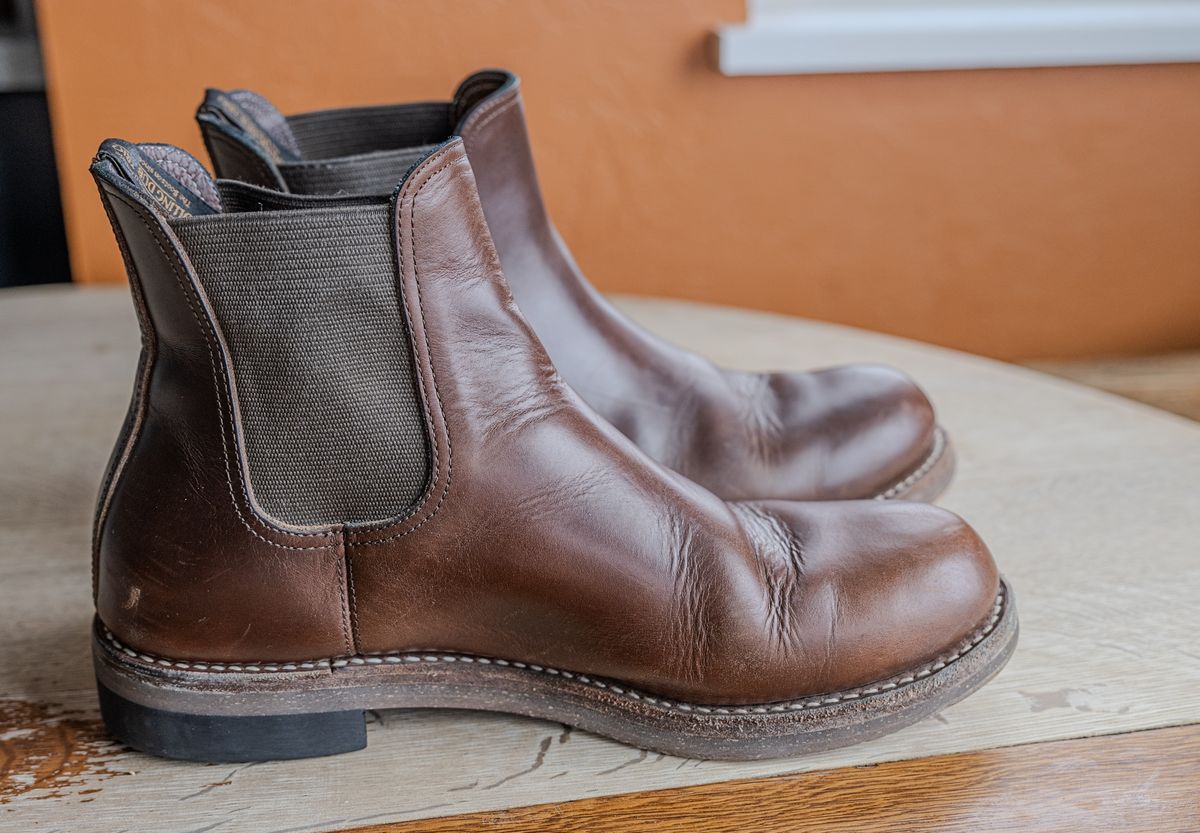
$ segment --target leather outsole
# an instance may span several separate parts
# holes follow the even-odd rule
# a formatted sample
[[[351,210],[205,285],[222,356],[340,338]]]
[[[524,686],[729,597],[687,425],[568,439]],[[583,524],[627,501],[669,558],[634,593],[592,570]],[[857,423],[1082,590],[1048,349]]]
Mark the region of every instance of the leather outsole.
[[[894,677],[858,688],[779,703],[718,705],[687,703],[661,698],[608,679],[504,659],[432,652],[365,655],[289,663],[207,663],[178,661],[142,653],[121,644],[98,621],[92,644],[103,715],[111,733],[131,747],[166,757],[210,761],[240,761],[308,757],[351,751],[366,745],[364,710],[395,708],[453,708],[504,712],[565,723],[641,748],[684,757],[725,760],[746,760],[798,756],[853,744],[895,731],[950,706],[982,686],[1004,666],[1016,646],[1018,626],[1013,594],[1003,583],[992,612],[972,635],[944,656]]]

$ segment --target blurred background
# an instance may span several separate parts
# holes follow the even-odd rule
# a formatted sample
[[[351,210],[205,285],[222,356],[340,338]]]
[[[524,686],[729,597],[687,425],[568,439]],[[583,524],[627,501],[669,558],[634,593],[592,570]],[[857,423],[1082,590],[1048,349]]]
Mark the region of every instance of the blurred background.
[[[552,215],[587,274],[604,291],[674,296],[851,324],[1013,361],[1170,355],[1200,347],[1200,63],[1200,10],[1195,2],[906,2],[902,0],[556,0],[400,2],[393,0],[107,0],[0,0],[0,230],[0,282],[122,282],[125,274],[86,167],[99,141],[109,136],[176,143],[206,159],[192,116],[206,86],[245,87],[264,93],[285,111],[449,96],[462,76],[485,65],[510,68],[521,75],[537,162]]]

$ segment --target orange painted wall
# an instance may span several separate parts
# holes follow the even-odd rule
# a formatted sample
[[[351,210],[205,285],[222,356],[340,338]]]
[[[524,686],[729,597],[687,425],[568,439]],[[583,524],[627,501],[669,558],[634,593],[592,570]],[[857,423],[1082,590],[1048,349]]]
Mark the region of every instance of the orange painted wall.
[[[541,0],[402,2],[383,0],[40,0],[39,9],[74,269],[78,281],[120,281],[123,270],[85,167],[104,136],[173,142],[203,154],[191,115],[204,86],[246,86],[263,92],[287,110],[448,96],[461,76],[482,65],[508,66],[522,74],[536,153],[551,209],[585,270],[605,290],[678,296],[768,309],[857,325],[1007,358],[1138,352],[1200,345],[1200,65],[808,77],[724,78],[712,67],[707,38],[715,26],[742,18],[743,0]]]

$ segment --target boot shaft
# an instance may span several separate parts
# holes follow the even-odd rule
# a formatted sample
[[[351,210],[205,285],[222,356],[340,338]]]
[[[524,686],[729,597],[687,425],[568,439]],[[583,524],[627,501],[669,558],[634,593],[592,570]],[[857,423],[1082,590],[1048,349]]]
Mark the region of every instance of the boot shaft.
[[[408,515],[429,488],[432,458],[397,271],[395,205],[386,203],[333,205],[306,211],[226,212],[216,185],[197,161],[178,149],[111,141],[104,144],[91,168],[126,262],[144,339],[131,409],[115,448],[98,504],[94,556],[96,603],[101,620],[132,644],[170,656],[244,660],[267,655],[283,660],[353,653],[343,538],[343,530]]]
[[[516,90],[517,78],[504,71],[486,70],[467,77],[450,100],[334,109],[285,116],[259,94],[246,90],[207,90],[196,116],[207,150],[220,177],[299,194],[365,194],[386,195],[414,164],[453,135],[463,135],[471,153],[470,138],[460,131],[473,111],[495,95]]]

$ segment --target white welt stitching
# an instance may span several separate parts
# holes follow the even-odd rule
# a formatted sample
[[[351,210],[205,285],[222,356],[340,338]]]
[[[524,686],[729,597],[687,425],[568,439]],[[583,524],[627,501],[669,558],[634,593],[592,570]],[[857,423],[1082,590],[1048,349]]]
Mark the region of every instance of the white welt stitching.
[[[164,668],[204,671],[265,672],[315,670],[331,670],[353,666],[367,666],[410,663],[461,663],[510,667],[569,679],[634,700],[676,711],[710,714],[755,714],[797,711],[831,705],[900,688],[938,672],[967,654],[994,630],[1003,613],[1004,595],[1003,588],[997,596],[988,622],[953,653],[898,678],[824,697],[765,705],[743,706],[708,706],[664,699],[582,674],[519,661],[464,655],[395,652],[287,663],[209,663],[177,661],[138,652],[122,644],[105,627],[104,636],[113,648],[125,655]]]
[[[933,448],[923,463],[905,478],[888,489],[876,495],[873,499],[880,500],[886,500],[895,498],[904,492],[930,472],[941,458],[946,448],[945,431],[939,427],[935,432]]]

